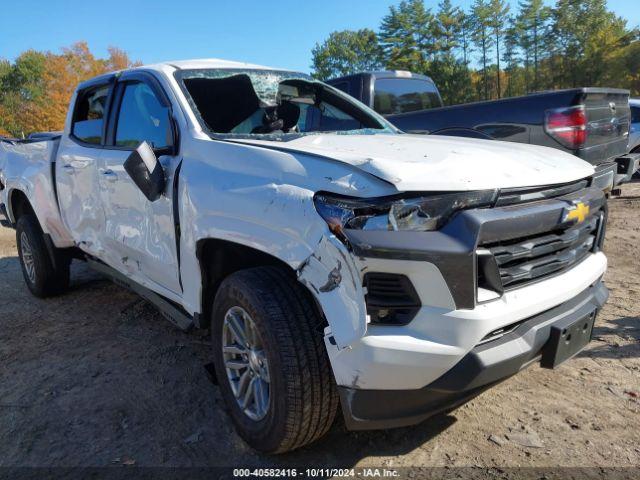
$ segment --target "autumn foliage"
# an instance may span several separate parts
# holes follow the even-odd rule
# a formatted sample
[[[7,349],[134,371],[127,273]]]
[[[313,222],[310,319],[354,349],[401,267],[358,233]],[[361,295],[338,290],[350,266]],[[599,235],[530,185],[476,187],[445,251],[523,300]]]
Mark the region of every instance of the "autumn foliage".
[[[124,69],[135,65],[124,51],[114,47],[109,48],[109,57],[105,59],[96,58],[91,52],[86,42],[78,42],[70,47],[61,49],[60,53],[31,51],[24,52],[12,63],[0,60],[0,135],[21,137],[35,131],[55,131],[63,129],[68,106],[72,95],[78,83],[106,72]]]

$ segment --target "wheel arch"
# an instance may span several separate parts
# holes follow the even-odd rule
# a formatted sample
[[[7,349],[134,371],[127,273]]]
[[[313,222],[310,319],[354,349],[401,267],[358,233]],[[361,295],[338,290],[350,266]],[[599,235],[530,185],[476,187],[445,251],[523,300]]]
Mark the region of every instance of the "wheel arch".
[[[212,301],[224,279],[233,273],[245,269],[266,266],[272,266],[280,268],[294,279],[297,279],[297,272],[286,262],[271,254],[246,245],[227,240],[212,238],[200,239],[196,244],[196,255],[199,264],[202,281],[200,313],[196,315],[196,324],[201,328],[209,327]],[[323,313],[316,299],[308,288],[305,288],[320,314],[324,317]]]
[[[8,194],[8,212],[11,222],[15,225],[20,217],[25,214],[33,214],[37,216],[33,207],[26,194],[22,190],[14,188]]]
[[[34,216],[43,236],[44,242],[55,268],[59,268],[71,258],[76,258],[83,259],[84,257],[77,249],[68,247],[64,248],[57,248],[51,236],[43,227],[43,223],[39,217],[35,209],[24,191],[17,188],[15,188],[8,192],[7,197],[8,204],[7,211],[10,221],[16,226],[19,218],[27,214]]]

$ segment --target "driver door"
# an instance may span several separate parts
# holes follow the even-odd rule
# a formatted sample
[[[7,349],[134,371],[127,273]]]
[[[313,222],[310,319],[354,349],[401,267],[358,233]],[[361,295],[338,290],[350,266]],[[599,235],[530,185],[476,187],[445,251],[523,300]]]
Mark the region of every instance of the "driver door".
[[[158,158],[164,169],[166,178],[166,190],[160,198],[152,202],[145,197],[125,171],[124,164],[131,152],[144,140],[157,151],[173,151],[173,132],[170,117],[170,105],[159,86],[139,75],[133,78],[124,77],[118,82],[114,102],[114,114],[108,129],[107,142],[101,156],[98,168],[98,180],[102,205],[105,216],[103,243],[108,256],[107,263],[149,288],[166,295],[165,289],[175,294],[181,294],[173,206],[173,178],[180,159],[176,156],[164,155]]]

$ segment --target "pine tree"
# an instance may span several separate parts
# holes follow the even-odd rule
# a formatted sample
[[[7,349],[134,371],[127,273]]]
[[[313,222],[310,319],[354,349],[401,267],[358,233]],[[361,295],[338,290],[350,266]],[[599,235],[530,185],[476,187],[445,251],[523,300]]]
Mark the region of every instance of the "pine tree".
[[[460,36],[459,44],[462,50],[463,58],[463,62],[468,68],[469,61],[469,57],[472,51],[471,49],[473,25],[472,17],[464,12],[465,11],[460,10],[459,14]]]
[[[489,51],[493,45],[493,39],[491,33],[491,12],[487,0],[475,0],[471,8],[472,24],[472,38],[474,42],[478,47],[481,55],[482,69],[482,78],[484,94],[484,100],[489,99],[489,94],[488,69],[487,71]]]
[[[383,18],[380,29],[379,38],[384,54],[386,67],[392,69],[401,69],[413,71],[419,73],[425,73],[428,69],[429,63],[433,60],[436,49],[434,38],[434,17],[430,10],[425,8],[423,0],[402,0],[398,6],[391,6],[388,14]]]
[[[495,46],[497,77],[497,97],[500,98],[502,94],[501,89],[500,52],[501,40],[503,36],[508,17],[509,7],[505,0],[490,0],[489,7],[490,26],[492,30],[495,42]]]
[[[517,90],[515,84],[518,67],[519,58],[518,53],[518,38],[519,32],[513,17],[509,17],[505,31],[504,40],[504,44],[503,59],[506,64],[505,70],[507,73],[507,84],[506,95],[509,97],[514,96]]]
[[[551,9],[545,6],[543,0],[521,0],[519,4],[519,13],[517,17],[517,21],[520,26],[520,35],[522,35],[521,45],[526,51],[527,58],[532,58],[534,71],[532,87],[534,91],[540,89],[540,58],[542,46],[547,38],[548,22],[551,13]]]
[[[435,43],[439,54],[443,55],[452,54],[455,49],[459,47],[462,27],[461,23],[462,19],[461,15],[462,11],[457,7],[452,6],[451,0],[443,0],[438,5],[438,10],[435,16],[434,31]]]
[[[460,44],[461,28],[461,9],[453,7],[450,0],[444,0],[438,4],[438,10],[435,15],[434,28],[434,37],[437,50],[436,59],[430,64],[429,73],[436,83],[445,104],[450,104],[459,101],[461,92],[464,88],[461,84],[461,72],[465,80],[468,80],[464,74],[466,66],[456,58],[455,54]]]

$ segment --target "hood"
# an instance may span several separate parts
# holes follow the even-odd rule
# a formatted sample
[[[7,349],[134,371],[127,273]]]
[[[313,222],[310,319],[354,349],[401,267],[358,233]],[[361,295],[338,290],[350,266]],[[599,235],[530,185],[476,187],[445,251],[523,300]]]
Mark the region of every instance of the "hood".
[[[531,187],[564,183],[587,177],[594,173],[594,167],[572,155],[552,148],[506,142],[446,136],[397,134],[356,135],[340,134],[313,134],[282,142],[259,140],[237,140],[240,142],[288,151],[321,156],[351,165],[395,185],[399,191],[459,191],[502,188]]]

